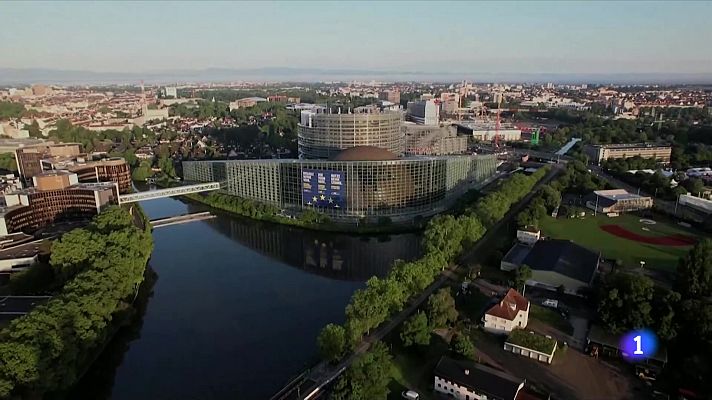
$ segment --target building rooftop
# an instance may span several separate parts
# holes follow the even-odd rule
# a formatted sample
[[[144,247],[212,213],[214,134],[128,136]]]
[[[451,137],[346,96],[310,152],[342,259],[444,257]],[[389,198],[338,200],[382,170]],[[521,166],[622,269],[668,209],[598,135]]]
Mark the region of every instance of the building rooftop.
[[[623,189],[614,189],[610,190],[598,190],[593,192],[595,195],[616,201],[619,200],[623,200],[640,198],[644,197],[639,195],[630,193]]]
[[[496,304],[487,311],[486,314],[513,321],[516,317],[519,311],[526,311],[529,307],[529,301],[514,289],[510,288],[509,290],[500,302]]]
[[[599,258],[599,254],[567,240],[552,239],[548,240],[539,240],[531,247],[521,244],[517,244],[504,256],[504,261],[517,265],[528,265],[532,270],[551,271],[590,284],[597,270]]]
[[[643,147],[644,148],[653,148],[660,147],[667,148],[672,147],[668,144],[644,143],[620,143],[616,144],[605,144],[589,145],[597,148],[639,148]]]
[[[486,394],[488,398],[507,399],[514,399],[525,381],[517,378],[506,373],[487,366],[470,361],[455,360],[447,357],[442,357],[439,361],[434,370],[434,374],[439,377],[466,387],[476,389],[477,392]]]
[[[396,160],[399,158],[395,154],[385,149],[372,146],[356,146],[344,150],[337,154],[333,159],[335,161],[373,161]]]

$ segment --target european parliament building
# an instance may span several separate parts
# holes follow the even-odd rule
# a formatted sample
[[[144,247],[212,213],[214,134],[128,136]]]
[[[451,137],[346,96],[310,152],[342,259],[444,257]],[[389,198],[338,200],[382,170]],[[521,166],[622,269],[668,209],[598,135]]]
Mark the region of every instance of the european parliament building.
[[[351,146],[351,142],[341,146],[342,133],[324,134],[325,142],[311,141],[308,154],[336,154],[329,159],[287,159],[192,161],[183,162],[184,179],[188,181],[211,182],[224,182],[223,191],[229,194],[274,205],[289,212],[296,213],[308,209],[315,209],[340,222],[376,221],[385,216],[396,222],[406,222],[444,212],[461,194],[477,185],[495,173],[497,160],[494,155],[462,155],[415,157],[400,157],[390,149],[372,146]],[[376,127],[379,133],[378,140],[391,143],[382,121],[391,121],[392,115],[382,120],[364,113],[348,115],[350,122],[362,118],[368,121],[357,134],[369,135],[368,126]],[[401,128],[392,132],[393,140],[404,146]],[[344,127],[352,133],[356,122]],[[331,130],[339,130],[339,124],[333,124]],[[300,139],[300,153],[304,154],[302,144]]]

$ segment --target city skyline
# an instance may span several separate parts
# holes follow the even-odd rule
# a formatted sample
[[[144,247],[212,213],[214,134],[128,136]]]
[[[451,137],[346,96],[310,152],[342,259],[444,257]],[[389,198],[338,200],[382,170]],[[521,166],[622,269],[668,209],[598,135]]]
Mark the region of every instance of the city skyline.
[[[708,74],[712,56],[704,41],[712,32],[703,19],[712,11],[711,3],[497,3],[440,3],[435,7],[428,3],[338,3],[305,2],[297,3],[140,3],[128,8],[125,3],[6,3],[2,5],[6,28],[0,35],[0,52],[13,55],[0,61],[0,69],[28,69],[90,71],[98,73],[159,74],[168,71],[263,70],[268,71],[338,71],[343,75],[391,75],[398,78],[410,75],[500,75],[510,77],[545,74],[578,76],[595,74],[608,75],[639,73],[663,76]],[[43,29],[26,29],[29,24]]]

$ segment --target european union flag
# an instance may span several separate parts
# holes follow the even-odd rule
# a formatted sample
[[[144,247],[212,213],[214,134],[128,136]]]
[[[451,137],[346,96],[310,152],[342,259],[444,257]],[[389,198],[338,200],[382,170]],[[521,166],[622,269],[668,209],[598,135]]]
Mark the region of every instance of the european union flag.
[[[303,205],[326,208],[340,208],[344,207],[344,179],[343,172],[327,170],[322,170],[304,169],[302,172],[302,189]]]

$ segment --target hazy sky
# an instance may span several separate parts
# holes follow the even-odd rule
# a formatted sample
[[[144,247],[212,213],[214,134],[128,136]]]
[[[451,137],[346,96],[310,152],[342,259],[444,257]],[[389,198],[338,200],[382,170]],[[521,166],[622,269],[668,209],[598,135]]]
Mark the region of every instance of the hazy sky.
[[[581,3],[566,1],[542,3],[403,2],[285,2],[281,3],[171,2],[56,2],[34,3],[0,1],[0,67],[71,69],[120,72],[145,72],[168,69],[284,67],[348,68],[381,70],[443,72],[605,73],[628,72],[712,72],[712,2],[591,2]]]

